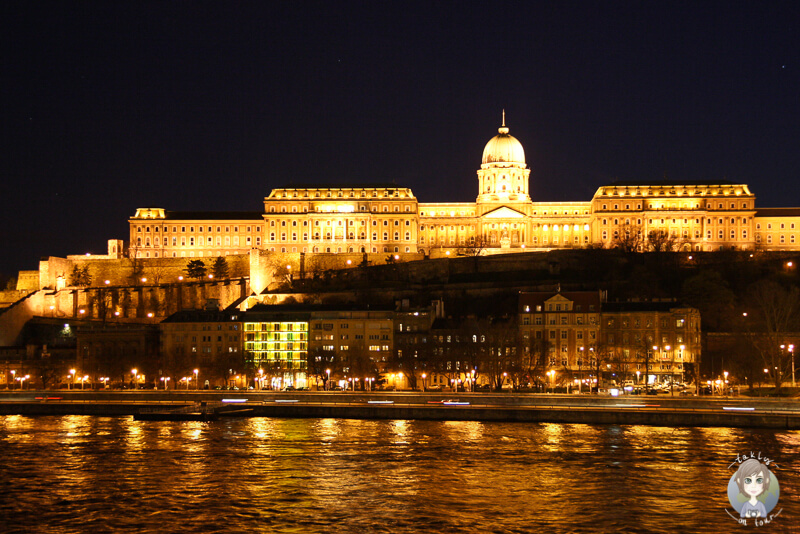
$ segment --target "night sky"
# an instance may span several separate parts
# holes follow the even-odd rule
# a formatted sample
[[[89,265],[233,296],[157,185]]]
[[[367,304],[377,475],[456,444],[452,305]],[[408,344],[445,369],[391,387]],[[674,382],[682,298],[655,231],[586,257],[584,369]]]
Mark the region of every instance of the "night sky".
[[[161,207],[172,210],[259,210],[271,188],[290,184],[391,182],[410,187],[421,201],[475,201],[482,148],[497,131],[504,108],[511,133],[523,143],[531,173],[531,198],[542,201],[589,200],[598,186],[616,180],[670,180],[725,179],[749,184],[761,207],[800,205],[800,2],[395,2],[143,2],[40,2],[4,1],[0,7],[2,122],[2,192],[0,196],[0,274],[37,268],[40,256],[105,251],[107,238],[127,238],[127,219],[139,207]]]

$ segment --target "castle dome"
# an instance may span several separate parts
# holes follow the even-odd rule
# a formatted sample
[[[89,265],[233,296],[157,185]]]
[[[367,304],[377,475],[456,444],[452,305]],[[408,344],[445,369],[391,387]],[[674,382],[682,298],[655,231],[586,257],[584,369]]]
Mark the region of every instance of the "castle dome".
[[[498,135],[494,136],[486,145],[483,152],[482,164],[503,163],[510,163],[525,164],[525,157],[524,150],[520,142],[514,137],[509,134],[509,130],[505,124],[505,115],[503,112],[503,122],[498,131]]]

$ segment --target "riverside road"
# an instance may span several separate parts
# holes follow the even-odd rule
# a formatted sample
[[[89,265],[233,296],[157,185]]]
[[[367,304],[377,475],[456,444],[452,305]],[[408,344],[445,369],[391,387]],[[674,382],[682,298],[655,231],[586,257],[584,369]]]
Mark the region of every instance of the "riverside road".
[[[251,417],[369,419],[407,419],[541,422],[595,424],[640,424],[662,426],[713,426],[794,429],[800,429],[800,400],[744,397],[705,397],[658,395],[625,395],[619,396],[578,394],[568,395],[503,393],[499,394],[451,392],[424,393],[414,392],[316,392],[158,390],[150,391],[59,391],[8,391],[0,393],[0,415],[63,415],[130,416],[145,408],[176,409],[203,402],[233,415]]]

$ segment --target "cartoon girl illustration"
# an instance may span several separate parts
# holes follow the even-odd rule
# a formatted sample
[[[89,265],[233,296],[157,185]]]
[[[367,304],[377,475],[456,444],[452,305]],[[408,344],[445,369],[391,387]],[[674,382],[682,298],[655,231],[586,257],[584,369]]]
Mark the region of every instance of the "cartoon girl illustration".
[[[735,476],[736,481],[740,494],[749,498],[742,506],[740,513],[740,518],[754,518],[758,517],[763,518],[768,517],[764,503],[758,500],[758,497],[769,490],[771,479],[771,474],[767,467],[757,459],[751,458],[742,463],[739,467]]]

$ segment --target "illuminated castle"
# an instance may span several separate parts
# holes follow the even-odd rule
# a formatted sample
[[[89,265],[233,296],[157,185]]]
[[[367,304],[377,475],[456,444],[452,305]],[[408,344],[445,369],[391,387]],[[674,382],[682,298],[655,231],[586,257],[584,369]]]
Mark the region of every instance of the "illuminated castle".
[[[288,253],[346,254],[350,253],[393,254],[406,259],[452,255],[569,248],[622,246],[637,251],[667,245],[671,248],[690,251],[773,249],[796,250],[800,218],[800,209],[784,208],[756,209],[754,196],[746,185],[724,181],[681,182],[653,181],[617,182],[599,187],[591,200],[568,202],[533,202],[529,195],[529,170],[521,143],[510,134],[503,115],[502,127],[485,146],[478,174],[478,194],[475,203],[421,203],[409,188],[386,184],[294,186],[273,189],[265,199],[262,212],[181,212],[155,208],[139,208],[129,220],[131,253],[141,258],[197,258],[249,253],[252,249]]]

